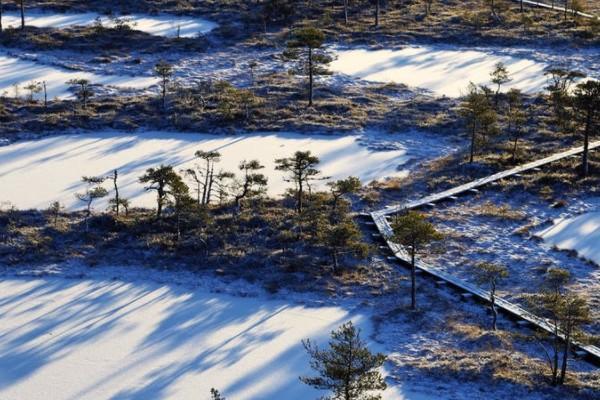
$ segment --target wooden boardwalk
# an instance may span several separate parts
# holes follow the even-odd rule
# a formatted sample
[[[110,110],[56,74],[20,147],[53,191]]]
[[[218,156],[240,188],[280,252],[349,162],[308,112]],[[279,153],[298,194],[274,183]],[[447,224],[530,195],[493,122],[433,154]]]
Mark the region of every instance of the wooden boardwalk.
[[[545,2],[538,1],[532,0],[523,0],[523,4],[526,5],[555,11],[563,13],[566,11],[564,5],[560,5],[556,4],[554,6]],[[598,18],[597,16],[587,13],[577,11],[576,14],[579,16],[586,18]],[[573,16],[573,11],[567,8],[567,12],[569,16]],[[521,0],[512,0],[512,1],[520,4]]]
[[[402,246],[389,240],[393,233],[388,217],[401,211],[432,205],[436,202],[448,199],[454,199],[459,195],[469,192],[475,193],[483,186],[505,178],[517,177],[521,174],[529,171],[536,170],[546,165],[563,159],[580,155],[583,151],[583,147],[577,147],[572,149],[486,177],[421,199],[376,211],[370,214],[378,230],[389,248],[397,259],[404,264],[410,264],[411,257],[406,249]],[[490,296],[489,292],[426,263],[417,260],[416,268],[439,281],[445,282],[488,303]],[[496,302],[499,309],[507,313],[549,333],[553,334],[554,330],[551,324],[546,320],[535,315],[521,307],[502,298],[497,298]],[[574,347],[588,355],[595,363],[600,364],[600,347],[590,346],[575,342]],[[590,143],[590,151],[600,148],[600,141]]]

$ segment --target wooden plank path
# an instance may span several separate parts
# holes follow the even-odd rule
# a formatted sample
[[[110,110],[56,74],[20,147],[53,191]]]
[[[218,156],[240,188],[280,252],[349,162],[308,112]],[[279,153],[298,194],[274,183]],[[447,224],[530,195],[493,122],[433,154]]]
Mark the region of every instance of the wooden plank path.
[[[403,210],[408,210],[417,208],[428,205],[457,196],[466,192],[475,190],[486,185],[500,180],[506,178],[533,170],[563,159],[581,154],[584,148],[580,146],[557,154],[510,169],[467,183],[439,193],[424,197],[424,198],[374,212],[373,214],[391,215]],[[600,148],[600,141],[590,143],[589,147],[590,151]]]
[[[543,2],[532,0],[523,0],[523,4],[526,5],[557,11],[563,13],[566,11],[564,5],[559,5],[555,4],[554,6],[545,2]],[[576,14],[585,18],[599,18],[592,14],[577,11]],[[574,12],[570,9],[567,10],[568,15],[572,16]],[[512,1],[520,4],[521,0],[512,0]]]
[[[379,232],[396,259],[405,264],[410,265],[411,258],[407,250],[402,246],[389,240],[393,233],[392,228],[387,217],[404,210],[414,209],[456,196],[502,179],[520,174],[569,157],[577,156],[583,152],[583,147],[581,146],[542,159],[519,166],[436,194],[390,208],[377,211],[370,214]],[[433,277],[438,281],[447,283],[488,303],[490,296],[490,292],[421,261],[416,261],[416,268],[421,271]],[[549,333],[554,335],[554,328],[548,321],[533,314],[518,305],[497,296],[496,302],[499,309],[531,324]],[[574,348],[585,352],[595,363],[600,364],[600,348],[595,346],[588,346],[574,341]],[[590,151],[600,148],[600,140],[589,145]],[[563,334],[558,335],[564,340]]]

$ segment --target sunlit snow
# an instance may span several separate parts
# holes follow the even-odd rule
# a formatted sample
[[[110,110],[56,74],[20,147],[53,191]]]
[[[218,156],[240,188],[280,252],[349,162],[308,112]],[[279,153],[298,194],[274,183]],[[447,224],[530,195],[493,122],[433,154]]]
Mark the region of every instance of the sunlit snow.
[[[558,220],[553,226],[537,233],[537,235],[541,237],[547,242],[561,249],[576,251],[580,256],[590,260],[600,265],[600,212],[591,212],[572,218]]]
[[[171,15],[150,15],[134,14],[123,17],[131,21],[132,28],[154,35],[170,37],[175,37],[179,33],[180,37],[194,37],[209,32],[218,26],[215,23],[201,18],[177,16]],[[67,28],[73,26],[85,26],[95,23],[98,17],[104,26],[114,26],[113,21],[108,17],[93,12],[79,13],[68,13],[62,14],[41,12],[36,10],[26,12],[26,25],[42,28],[46,27],[59,28]],[[5,27],[19,27],[21,23],[21,19],[20,14],[13,12],[3,14],[3,23]]]
[[[417,46],[394,50],[386,49],[376,50],[358,49],[336,51],[337,59],[330,64],[333,71],[374,82],[394,82],[427,89],[438,95],[457,97],[466,91],[469,82],[490,85],[490,74],[498,62],[503,62],[507,67],[512,79],[503,89],[516,88],[528,93],[540,92],[547,82],[544,72],[547,65],[530,60],[472,50],[446,49],[427,46]]]
[[[93,84],[109,85],[125,89],[143,89],[158,83],[157,77],[140,77],[105,75],[63,69],[0,54],[0,95],[11,97],[23,97],[29,94],[25,87],[34,82],[41,83],[46,81],[48,100],[58,98],[62,99],[72,97],[67,81],[74,79],[87,79]],[[37,99],[41,98],[42,94],[38,93],[33,96]]]
[[[0,338],[0,399],[54,400],[105,399],[208,399],[210,388],[217,387],[229,399],[275,399],[306,400],[323,394],[301,383],[297,377],[312,373],[301,340],[309,337],[324,346],[331,330],[350,320],[362,328],[364,339],[368,338],[371,327],[366,317],[339,307],[310,308],[261,298],[238,298],[196,290],[144,282],[129,283],[112,280],[68,280],[56,278],[39,279],[3,279],[0,283],[0,323],[2,327]],[[422,398],[402,395],[398,386],[386,391],[386,399]]]
[[[310,150],[320,158],[323,175],[336,179],[357,175],[365,184],[373,180],[394,176],[404,176],[407,172],[406,163],[412,159],[422,159],[435,153],[446,150],[438,138],[436,142],[419,149],[408,149],[402,142],[402,135],[398,136],[395,150],[374,150],[357,141],[361,136],[319,136],[288,133],[270,133],[226,136],[216,135],[152,132],[135,134],[105,132],[76,135],[53,136],[33,141],[22,141],[0,148],[0,186],[4,188],[0,196],[0,201],[9,202],[19,208],[46,208],[53,201],[58,200],[71,208],[80,207],[73,194],[84,189],[81,180],[81,175],[106,176],[119,169],[121,194],[131,200],[133,205],[153,207],[155,202],[155,193],[144,192],[143,185],[137,181],[146,169],[163,164],[173,165],[177,171],[192,167],[197,163],[193,155],[198,150],[216,150],[222,153],[222,162],[218,164],[218,168],[239,173],[238,166],[242,160],[258,159],[266,168],[261,171],[269,178],[269,194],[276,196],[282,194],[290,184],[284,181],[282,172],[275,170],[274,159],[291,156],[297,150]],[[325,181],[315,184],[315,188],[324,187]],[[101,201],[97,207],[104,207],[106,203]],[[423,140],[428,140],[423,134]]]

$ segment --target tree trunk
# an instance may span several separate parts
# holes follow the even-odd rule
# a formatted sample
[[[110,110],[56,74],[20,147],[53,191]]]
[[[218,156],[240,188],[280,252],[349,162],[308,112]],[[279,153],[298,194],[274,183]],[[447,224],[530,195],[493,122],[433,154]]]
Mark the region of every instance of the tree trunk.
[[[299,183],[297,197],[297,208],[298,214],[301,214],[303,210],[303,184],[302,179],[301,177],[298,183]]]
[[[523,13],[524,11],[524,9],[523,0],[520,0],[520,12]]]
[[[415,261],[416,255],[416,251],[414,245],[411,251],[411,308],[412,310],[416,310],[416,259]]]
[[[333,265],[333,271],[334,273],[337,272],[339,264],[338,256],[337,252],[338,251],[334,249],[332,253]]]
[[[476,137],[475,128],[472,129],[471,138],[470,157],[470,161],[468,162],[472,164],[474,160],[475,146],[475,139]]]
[[[114,176],[113,181],[115,192],[115,210],[117,218],[119,216],[119,212],[120,202],[118,186],[117,182],[118,176],[118,172],[115,168],[114,172]]]
[[[554,353],[552,369],[552,384],[555,385],[558,383],[558,371],[559,355],[558,350],[559,348],[558,323],[556,320],[554,323],[554,341],[553,345],[554,349]]]
[[[565,334],[565,339],[563,357],[561,369],[560,376],[558,383],[562,385],[565,381],[567,368],[568,366],[568,358],[570,353],[571,343],[571,329],[567,329],[566,336]]]
[[[496,284],[492,282],[492,287],[490,295],[491,306],[491,310],[493,319],[492,326],[492,330],[495,331],[497,330],[497,311],[495,305],[495,300]]]
[[[582,162],[582,173],[585,178],[589,173],[589,139],[592,121],[592,117],[593,109],[589,108],[587,113],[585,133],[584,140],[584,148]]]
[[[21,22],[21,29],[24,30],[25,26],[24,6],[24,0],[20,0],[20,4]]]
[[[348,0],[344,0],[344,19],[346,26],[348,23]]]
[[[163,77],[162,92],[162,102],[163,110],[166,109],[166,90],[167,82],[166,77]]]
[[[156,215],[157,219],[161,217],[162,213],[163,203],[163,198],[164,194],[163,190],[159,188],[157,196],[157,213]]]
[[[513,165],[516,161],[516,155],[518,147],[518,136],[515,135],[514,143],[513,147],[512,158]]]
[[[210,204],[212,191],[212,188],[214,180],[214,161],[213,164],[211,166],[210,176],[209,178],[207,194],[206,200],[206,204]]]
[[[0,34],[1,34],[3,30],[2,19],[2,15],[3,7],[2,0],[0,0]]]
[[[43,81],[42,84],[43,84],[44,96],[44,108],[47,108],[47,99],[48,101],[47,92],[47,88],[46,81]],[[1,32],[1,28],[0,26],[0,30]],[[0,7],[1,9],[1,4]],[[1,3],[1,0],[0,1]]]
[[[379,27],[380,19],[380,0],[376,0],[375,17],[375,27]]]
[[[308,59],[309,63],[309,106],[313,106],[313,58],[312,49],[313,48],[309,47]]]

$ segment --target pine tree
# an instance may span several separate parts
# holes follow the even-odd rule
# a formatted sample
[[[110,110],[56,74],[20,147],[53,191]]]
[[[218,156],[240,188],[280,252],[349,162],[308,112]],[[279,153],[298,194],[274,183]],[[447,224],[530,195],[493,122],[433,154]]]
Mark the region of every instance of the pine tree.
[[[411,256],[411,309],[416,310],[416,255],[422,251],[424,246],[433,241],[441,240],[442,236],[431,223],[429,223],[423,215],[410,210],[407,214],[395,217],[392,226],[393,234],[389,239],[408,248]]]
[[[353,254],[361,258],[366,257],[369,250],[368,246],[362,242],[362,237],[360,229],[357,226],[350,218],[345,218],[341,221],[336,223],[324,225],[319,235],[322,242],[329,250],[332,257],[333,267],[333,272],[336,273],[339,269],[339,259],[342,254]]]
[[[468,93],[464,99],[460,113],[466,121],[466,125],[471,137],[470,152],[469,163],[473,163],[476,151],[476,144],[479,136],[486,136],[497,132],[497,116],[495,111],[491,105],[487,88],[483,87],[478,87],[471,82],[468,88]]]
[[[560,68],[550,68],[543,73],[548,77],[549,85],[545,88],[549,93],[549,97],[554,111],[556,123],[560,126],[563,132],[569,131],[571,127],[570,122],[572,116],[570,110],[572,99],[570,94],[571,88],[575,81],[584,77],[585,75],[577,71],[571,71]]]
[[[499,62],[495,64],[495,67],[490,75],[491,77],[491,82],[497,86],[495,94],[495,101],[496,107],[498,104],[500,91],[502,85],[508,83],[512,80],[509,75],[509,73],[504,63]]]
[[[304,346],[311,358],[311,366],[319,375],[314,377],[299,377],[302,382],[318,389],[333,392],[327,398],[333,400],[380,400],[381,396],[372,392],[376,391],[385,390],[387,386],[379,369],[385,361],[386,357],[380,353],[372,353],[360,337],[360,330],[355,327],[352,322],[348,322],[332,333],[328,349],[321,349],[308,340],[303,341]]]
[[[161,80],[160,84],[161,88],[162,98],[162,104],[163,110],[166,110],[166,99],[168,86],[170,78],[173,76],[173,66],[164,60],[160,60],[155,66],[155,73]]]
[[[513,142],[511,159],[514,164],[516,162],[518,149],[518,142],[524,131],[524,127],[527,119],[523,107],[523,100],[521,91],[518,89],[510,89],[507,94],[507,101],[508,107],[507,112],[508,128],[508,132],[511,137]]]
[[[245,161],[245,160],[240,163],[239,168],[242,173],[241,181],[237,181],[237,192],[234,198],[236,207],[240,208],[242,200],[259,196],[266,192],[266,186],[268,181],[266,176],[258,171],[265,168],[258,160]]]
[[[581,115],[585,125],[584,132],[584,150],[582,154],[582,164],[581,171],[583,176],[589,175],[589,145],[590,137],[595,128],[599,127],[598,120],[600,116],[600,81],[589,80],[577,85],[574,94],[574,105]]]
[[[67,82],[67,84],[78,87],[76,94],[78,99],[81,101],[83,109],[87,109],[87,103],[89,98],[93,96],[94,94],[90,86],[91,84],[89,80],[85,79],[72,79]]]
[[[308,107],[313,105],[314,75],[322,75],[328,73],[325,66],[331,62],[331,58],[319,51],[322,47],[325,41],[325,34],[319,29],[312,27],[297,29],[293,34],[293,39],[287,43],[287,49],[283,56],[290,59],[299,59],[303,56],[301,50],[305,50],[306,57],[305,68],[301,68],[307,73],[309,78],[308,93]]]
[[[139,183],[148,184],[150,185],[145,187],[145,191],[155,190],[157,193],[157,211],[156,218],[161,218],[163,207],[169,193],[168,190],[168,185],[175,180],[180,178],[171,166],[160,165],[158,168],[151,168],[147,169],[145,174],[139,178]]]
[[[492,330],[497,330],[497,319],[498,313],[496,309],[496,291],[498,282],[508,276],[508,269],[504,266],[492,263],[481,263],[477,265],[475,270],[476,278],[479,283],[489,285],[490,289],[490,307],[493,317],[492,326]]]
[[[104,182],[104,177],[91,177],[85,176],[81,179],[87,186],[85,193],[76,193],[75,197],[86,204],[85,217],[85,232],[87,233],[89,230],[89,219],[91,215],[92,211],[92,205],[94,200],[102,198],[108,195],[108,191],[100,185]]]
[[[302,213],[304,200],[305,188],[310,188],[311,181],[326,179],[319,176],[321,173],[316,167],[320,162],[318,157],[312,155],[310,151],[297,151],[292,157],[284,158],[275,160],[276,170],[283,171],[289,174],[285,179],[286,182],[291,182],[294,184],[296,197],[296,210],[298,214]]]

